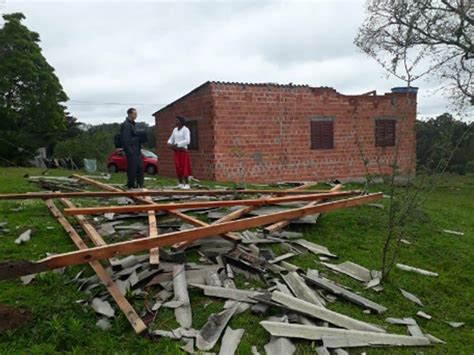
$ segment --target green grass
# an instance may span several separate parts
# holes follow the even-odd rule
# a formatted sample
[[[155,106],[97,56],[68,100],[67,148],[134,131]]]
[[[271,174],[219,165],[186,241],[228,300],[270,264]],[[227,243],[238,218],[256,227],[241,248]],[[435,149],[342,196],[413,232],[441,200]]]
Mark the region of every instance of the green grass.
[[[430,354],[472,354],[474,350],[474,291],[474,274],[472,263],[474,259],[473,227],[474,176],[450,176],[433,192],[415,221],[411,224],[406,237],[413,244],[402,248],[398,262],[438,272],[440,276],[435,278],[394,270],[382,293],[364,290],[359,283],[347,277],[329,272],[310,254],[298,256],[289,261],[304,268],[316,268],[332,279],[350,287],[389,309],[384,315],[365,315],[362,308],[342,300],[331,303],[330,308],[361,320],[383,325],[386,317],[415,317],[422,330],[444,340],[448,344],[422,348],[353,349],[351,353],[360,354],[363,350],[370,354],[384,353],[401,354],[425,353]],[[125,317],[118,311],[110,331],[104,332],[94,325],[99,318],[91,309],[75,302],[87,297],[84,293],[76,291],[76,285],[64,283],[80,270],[87,267],[69,267],[63,277],[50,271],[26,287],[18,280],[0,281],[0,302],[11,306],[28,308],[32,314],[32,320],[20,329],[0,335],[0,354],[49,354],[53,353],[88,354],[180,354],[179,343],[163,338],[156,342],[134,334]],[[304,233],[306,239],[326,246],[343,261],[350,260],[372,269],[379,269],[384,231],[383,226],[387,211],[365,206],[328,213],[322,216],[317,225],[296,228]],[[35,260],[44,257],[46,252],[63,252],[76,250],[67,235],[41,201],[0,201],[0,222],[8,222],[9,233],[0,235],[0,260],[24,259]],[[238,354],[249,354],[253,344],[264,354],[263,348],[270,336],[257,323],[267,317],[254,316],[248,311],[233,318],[229,324],[234,328],[242,328],[246,330],[238,350]],[[40,174],[40,169],[1,168],[0,173],[0,192],[22,192],[38,190],[22,177],[26,172],[32,175]],[[190,290],[193,314],[193,325],[197,330],[205,323],[211,313],[221,311],[223,301],[205,297],[198,290]],[[161,309],[152,327],[169,330],[176,327],[173,310]],[[418,296],[426,306],[421,308],[404,299],[397,289],[401,287]],[[24,245],[18,246],[13,242],[20,233],[29,228],[33,228],[32,239]],[[310,341],[296,341],[298,354],[315,354],[314,348]],[[174,180],[159,178],[146,182],[148,187],[175,184]],[[461,230],[466,234],[462,237],[441,233],[443,229]],[[433,316],[433,320],[424,320],[414,315],[420,309]],[[458,329],[450,328],[444,321],[465,322],[465,327]],[[388,326],[390,332],[406,334],[406,328],[401,326]],[[124,174],[115,174],[110,182],[125,183]],[[69,175],[68,171],[52,170],[51,175]],[[134,305],[139,305],[141,301],[133,300]],[[218,351],[219,345],[213,351]]]

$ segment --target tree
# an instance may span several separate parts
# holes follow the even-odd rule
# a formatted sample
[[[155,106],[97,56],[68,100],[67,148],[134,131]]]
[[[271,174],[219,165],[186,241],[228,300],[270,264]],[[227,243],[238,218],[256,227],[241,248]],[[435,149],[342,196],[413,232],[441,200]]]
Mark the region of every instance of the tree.
[[[4,26],[0,30],[0,138],[0,155],[16,163],[21,163],[32,156],[37,148],[57,141],[61,134],[67,130],[65,108],[63,104],[68,99],[52,67],[47,63],[39,45],[40,39],[38,33],[30,31],[21,21],[26,18],[22,13],[3,14]]]
[[[474,136],[472,128],[474,123],[467,123],[455,118],[450,113],[445,113],[440,116],[423,121],[419,120],[416,123],[417,161],[418,170],[424,171],[429,173],[434,171],[438,165],[440,161],[446,161],[453,151],[454,152],[446,168],[447,171],[458,173],[462,173],[466,172],[469,162],[474,161]]]
[[[473,52],[473,20],[468,1],[460,0],[419,0],[415,1],[397,0],[368,0],[367,5],[368,15],[358,32],[355,44],[380,64],[389,73],[397,77],[405,83],[406,100],[409,100],[413,82],[425,76],[441,79],[442,87],[456,104],[462,108],[467,103],[474,104],[474,95],[472,86]],[[382,279],[387,280],[397,260],[402,243],[401,242],[424,202],[452,160],[456,151],[469,133],[469,127],[459,135],[458,141],[452,144],[453,128],[449,118],[442,118],[439,123],[445,123],[438,133],[436,144],[425,148],[432,150],[427,155],[427,165],[416,173],[416,159],[410,164],[411,168],[406,177],[408,185],[400,188],[395,181],[401,177],[398,166],[400,139],[394,145],[395,154],[390,166],[391,173],[383,177],[389,194],[386,232],[382,249]],[[399,112],[401,123],[407,119],[405,112]],[[367,161],[367,153],[360,151],[361,159]],[[367,185],[373,180],[368,174]],[[380,168],[380,176],[384,172]]]
[[[419,0],[415,1],[397,0],[368,0],[367,5],[368,15],[359,30],[355,42],[358,47],[376,60],[391,73],[405,81],[413,81],[425,75],[435,78],[442,78],[443,88],[455,103],[462,105],[466,103],[474,104],[473,76],[474,62],[474,8],[470,8],[471,0]],[[412,73],[411,79],[405,76],[406,71]]]

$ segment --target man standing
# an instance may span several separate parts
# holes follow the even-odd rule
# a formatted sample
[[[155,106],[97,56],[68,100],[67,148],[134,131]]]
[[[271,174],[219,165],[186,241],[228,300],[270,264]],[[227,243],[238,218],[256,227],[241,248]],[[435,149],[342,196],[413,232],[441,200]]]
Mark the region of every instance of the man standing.
[[[144,183],[143,164],[141,154],[141,144],[139,136],[136,129],[135,123],[137,116],[137,111],[133,108],[129,108],[127,111],[127,119],[122,123],[121,130],[122,145],[127,157],[127,188],[131,189],[134,188],[143,188]]]
[[[186,122],[184,116],[177,116],[176,125],[167,143],[172,150],[173,148],[174,159],[177,177],[179,181],[178,189],[190,189],[189,182],[189,177],[191,174],[190,160],[188,150],[188,146],[191,142],[190,131],[185,125]]]

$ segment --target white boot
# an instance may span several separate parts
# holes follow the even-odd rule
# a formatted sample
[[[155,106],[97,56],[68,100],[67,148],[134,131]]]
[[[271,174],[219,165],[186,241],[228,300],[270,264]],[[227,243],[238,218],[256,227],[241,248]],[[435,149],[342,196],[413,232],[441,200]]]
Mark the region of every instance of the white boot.
[[[185,185],[180,183],[176,188],[177,189],[183,189]]]
[[[189,190],[190,189],[190,185],[188,184],[184,184],[182,188],[184,190]]]

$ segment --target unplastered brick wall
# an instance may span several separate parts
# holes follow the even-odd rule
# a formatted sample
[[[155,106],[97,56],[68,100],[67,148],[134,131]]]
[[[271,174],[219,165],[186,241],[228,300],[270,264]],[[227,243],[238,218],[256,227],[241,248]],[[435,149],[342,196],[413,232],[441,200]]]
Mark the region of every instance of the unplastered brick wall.
[[[207,82],[155,114],[160,173],[169,176],[175,175],[171,151],[167,149],[166,142],[175,123],[175,117],[178,113],[199,121],[199,151],[190,151],[193,175],[199,178],[239,182],[272,182],[286,180],[313,180],[348,179],[365,177],[367,171],[372,174],[390,174],[396,151],[396,147],[375,147],[375,119],[396,119],[396,140],[400,140],[398,155],[398,168],[402,174],[414,169],[415,157],[415,140],[414,127],[416,115],[416,94],[397,93],[351,96],[343,95],[330,88],[315,88],[304,86]],[[333,122],[333,149],[311,150],[311,120],[329,120]]]
[[[396,119],[396,139],[401,139],[398,155],[398,165],[401,173],[406,173],[414,164],[414,126],[416,114],[416,95],[398,94],[351,96],[342,95],[330,88],[314,88],[302,86],[293,86],[222,84],[211,84],[214,101],[215,127],[215,176],[217,180],[244,182],[266,182],[288,180],[319,180],[360,178],[366,175],[366,167],[371,174],[390,173],[396,147],[375,147],[375,119]],[[311,120],[332,120],[334,124],[334,149],[311,150],[310,124]]]
[[[155,114],[156,146],[158,157],[158,166],[159,174],[172,177],[176,175],[172,151],[167,146],[167,141],[176,123],[176,115],[182,115],[191,120],[196,120],[198,127],[198,140],[199,150],[190,150],[191,165],[193,176],[204,179],[214,179],[214,143],[213,108],[212,97],[209,86],[204,86],[194,90],[186,96],[161,110]]]

